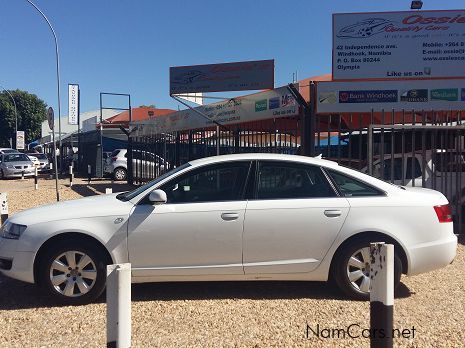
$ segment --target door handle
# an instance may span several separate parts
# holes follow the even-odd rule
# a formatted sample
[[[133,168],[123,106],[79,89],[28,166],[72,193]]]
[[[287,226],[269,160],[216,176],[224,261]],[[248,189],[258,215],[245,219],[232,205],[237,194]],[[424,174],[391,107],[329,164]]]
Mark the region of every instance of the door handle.
[[[230,221],[235,220],[239,218],[239,214],[237,213],[222,213],[221,216],[222,219],[226,221]]]
[[[325,210],[324,213],[327,217],[337,217],[341,215],[342,213],[342,211],[340,210]]]

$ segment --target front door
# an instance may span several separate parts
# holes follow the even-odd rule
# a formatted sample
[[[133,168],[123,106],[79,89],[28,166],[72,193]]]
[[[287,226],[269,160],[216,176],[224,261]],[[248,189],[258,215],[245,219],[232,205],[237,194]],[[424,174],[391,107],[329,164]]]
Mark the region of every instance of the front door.
[[[236,161],[222,164],[208,165],[187,172],[169,181],[160,188],[166,192],[168,199],[166,204],[152,205],[147,199],[143,199],[135,208],[129,219],[128,242],[129,256],[134,276],[179,276],[234,275],[243,274],[242,259],[242,240],[244,216],[247,202],[244,197],[245,186],[250,166],[249,161]]]

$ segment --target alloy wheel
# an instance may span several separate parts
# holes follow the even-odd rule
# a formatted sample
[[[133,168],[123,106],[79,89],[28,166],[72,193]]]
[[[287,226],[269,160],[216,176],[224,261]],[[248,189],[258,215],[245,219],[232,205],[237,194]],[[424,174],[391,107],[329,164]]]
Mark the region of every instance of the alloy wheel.
[[[358,291],[364,293],[369,293],[371,280],[370,279],[370,247],[365,247],[355,251],[349,259],[347,265],[347,276],[352,286]]]
[[[50,281],[54,289],[61,294],[68,297],[79,297],[89,292],[94,285],[97,279],[97,269],[94,261],[85,253],[78,251],[66,251],[54,259],[50,268]]]

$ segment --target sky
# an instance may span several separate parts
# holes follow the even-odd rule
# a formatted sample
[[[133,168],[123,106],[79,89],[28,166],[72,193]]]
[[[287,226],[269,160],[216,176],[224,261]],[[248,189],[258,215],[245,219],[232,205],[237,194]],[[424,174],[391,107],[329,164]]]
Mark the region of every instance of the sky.
[[[331,72],[332,29],[332,13],[409,10],[411,1],[403,0],[374,1],[358,0],[196,0],[162,1],[150,0],[32,0],[46,15],[57,33],[60,57],[61,93],[61,115],[68,115],[67,84],[79,83],[81,94],[81,112],[99,109],[99,92],[127,93],[131,95],[132,106],[155,104],[159,108],[185,108],[169,96],[169,66],[177,66],[268,59],[275,59],[275,88],[291,82],[296,71],[299,79]],[[0,0],[0,88],[25,90],[36,95],[58,112],[55,49],[53,37],[44,19],[26,0]],[[464,8],[465,0],[424,0],[423,10]],[[126,107],[126,100],[122,98],[104,98],[104,107]]]

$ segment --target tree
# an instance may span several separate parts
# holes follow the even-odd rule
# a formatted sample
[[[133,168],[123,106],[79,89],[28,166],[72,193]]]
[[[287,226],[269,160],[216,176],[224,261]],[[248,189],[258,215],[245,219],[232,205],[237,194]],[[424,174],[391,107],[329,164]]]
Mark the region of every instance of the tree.
[[[17,109],[17,114],[18,130],[25,131],[25,140],[26,144],[38,139],[41,137],[41,124],[47,117],[47,105],[34,94],[19,90],[9,90],[16,103]],[[0,147],[10,146],[10,139],[11,137],[15,143],[15,111],[13,102],[10,96],[5,90],[0,93]]]
[[[149,105],[140,105],[139,108],[156,108],[155,104],[151,104]]]

